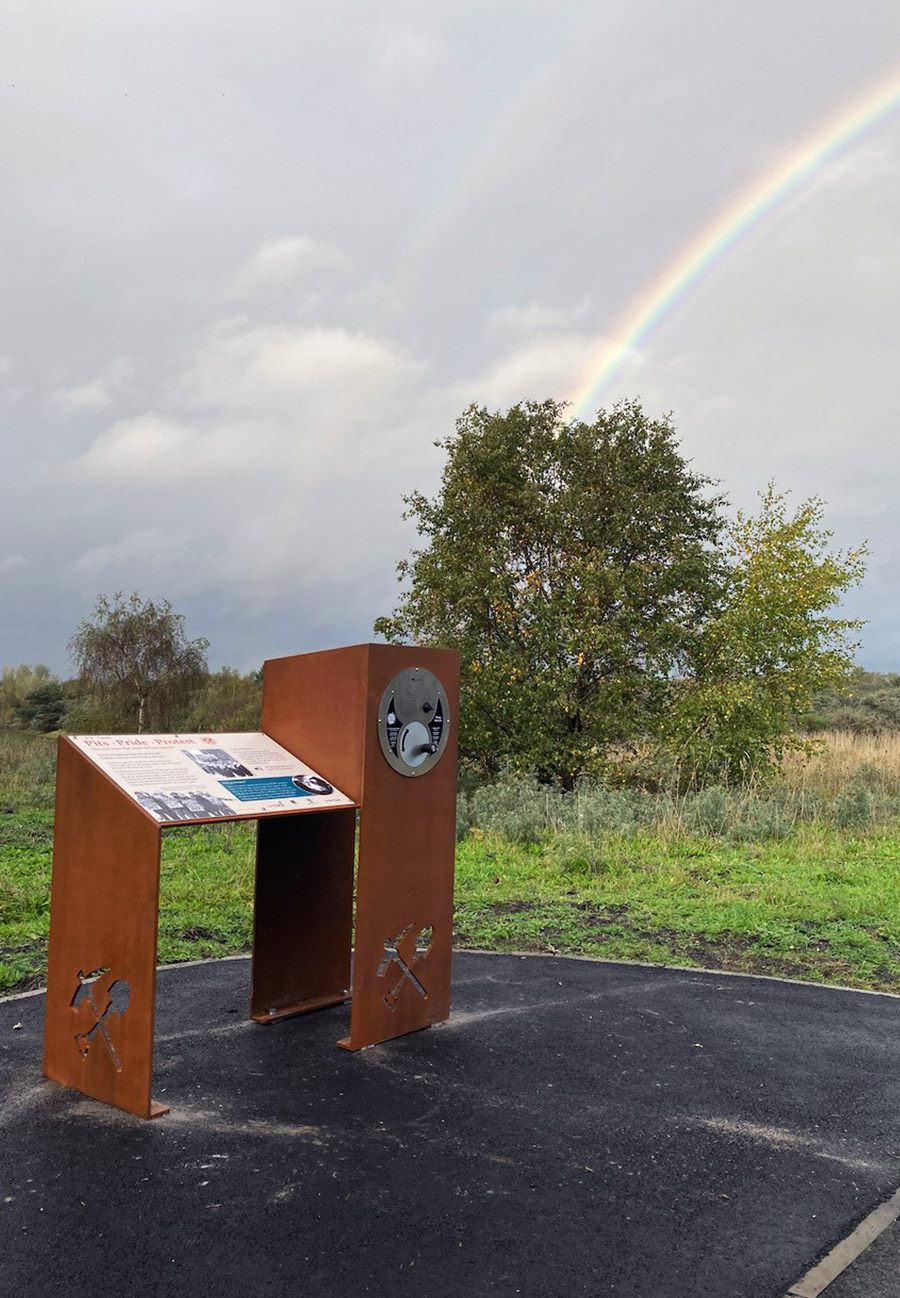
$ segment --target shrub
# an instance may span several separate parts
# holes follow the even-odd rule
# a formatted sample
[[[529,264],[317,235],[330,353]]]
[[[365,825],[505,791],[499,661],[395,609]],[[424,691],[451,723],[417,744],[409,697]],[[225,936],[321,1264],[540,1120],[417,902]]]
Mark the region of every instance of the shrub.
[[[718,785],[714,785],[693,796],[685,805],[685,819],[687,824],[697,832],[719,836],[724,830],[728,813],[728,798],[724,789]]]
[[[567,823],[566,827],[590,835],[627,832],[652,821],[655,811],[655,799],[651,796],[632,789],[611,790],[595,784],[581,782],[573,794],[566,795],[563,800]]]
[[[670,841],[689,835],[723,837],[735,843],[786,839],[798,825],[827,821],[840,828],[857,830],[900,822],[900,757],[856,742],[856,753],[846,752],[840,766],[832,762],[827,769],[827,778],[808,783],[786,778],[779,782],[752,782],[737,786],[713,785],[695,792],[680,795],[629,788],[611,788],[584,778],[570,792],[513,774],[495,783],[460,792],[458,807],[458,835],[463,838],[473,825],[486,834],[529,844],[550,833],[569,840],[575,856],[594,863],[605,853],[618,850],[614,841],[648,831]]]
[[[835,823],[839,828],[857,828],[869,825],[871,818],[871,799],[868,791],[863,784],[853,784],[838,794],[834,802],[833,812]]]
[[[57,681],[51,681],[33,688],[15,708],[20,723],[30,729],[45,732],[57,730],[62,726],[68,705],[68,700],[62,685]]]
[[[786,838],[794,828],[795,818],[786,812],[777,802],[759,801],[748,807],[743,818],[734,822],[728,831],[728,837],[735,842],[761,841],[774,839],[779,840]]]
[[[484,833],[518,842],[529,843],[536,841],[549,822],[548,800],[555,795],[535,782],[510,778],[480,787],[472,796],[471,805],[473,820]]]
[[[457,796],[456,813],[456,841],[460,842],[466,838],[472,826],[472,813],[470,800],[465,793],[460,792]]]

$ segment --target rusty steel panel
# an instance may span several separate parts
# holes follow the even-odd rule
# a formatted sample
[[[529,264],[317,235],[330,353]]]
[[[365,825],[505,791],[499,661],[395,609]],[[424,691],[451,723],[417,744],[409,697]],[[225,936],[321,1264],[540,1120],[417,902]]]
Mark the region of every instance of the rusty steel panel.
[[[365,765],[358,856],[353,998],[350,1037],[340,1044],[355,1050],[444,1020],[449,1016],[452,945],[458,707],[459,703],[459,656],[455,651],[372,645],[369,650],[366,714],[360,720],[365,732]],[[449,704],[449,738],[441,760],[423,775],[410,779],[394,771],[382,754],[378,731],[378,709],[385,689],[400,671],[417,666],[433,673],[441,683]]]
[[[258,824],[250,1016],[261,1023],[344,1001],[349,997],[356,810],[341,809],[260,820]]]
[[[365,744],[362,720],[366,704],[369,645],[360,645],[265,661],[262,715],[262,730],[311,767],[357,803],[361,800]]]
[[[364,645],[270,661],[264,667],[263,729],[361,804],[350,1037],[340,1043],[355,1050],[446,1019],[449,1013],[455,847],[456,764],[459,693],[459,656],[455,651],[379,645]],[[449,710],[447,747],[434,767],[411,779],[392,768],[381,749],[377,716],[385,689],[401,671],[416,667],[434,673],[446,693]]]
[[[151,1101],[161,827],[64,737],[59,740],[43,1072],[48,1078],[146,1119],[166,1110]]]

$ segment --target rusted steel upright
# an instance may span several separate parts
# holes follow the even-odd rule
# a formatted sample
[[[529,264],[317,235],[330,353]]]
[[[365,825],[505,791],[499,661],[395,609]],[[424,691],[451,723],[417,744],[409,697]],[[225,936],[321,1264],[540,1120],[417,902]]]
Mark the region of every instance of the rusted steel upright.
[[[353,1051],[441,1021],[449,1016],[452,937],[459,659],[455,651],[379,645],[360,646],[267,661],[265,667],[262,729],[361,804],[350,1037],[340,1043]],[[403,776],[387,762],[378,738],[379,709],[390,682],[406,669],[421,669],[437,677],[448,699],[448,738],[440,761],[420,775]]]
[[[160,824],[123,793],[66,738],[60,738],[59,745],[43,1073],[49,1078],[146,1119],[168,1111],[151,1100],[160,850]]]
[[[356,812],[353,808],[263,819],[258,822],[251,995],[251,1018],[264,1023],[347,1000],[350,990],[355,826]]]

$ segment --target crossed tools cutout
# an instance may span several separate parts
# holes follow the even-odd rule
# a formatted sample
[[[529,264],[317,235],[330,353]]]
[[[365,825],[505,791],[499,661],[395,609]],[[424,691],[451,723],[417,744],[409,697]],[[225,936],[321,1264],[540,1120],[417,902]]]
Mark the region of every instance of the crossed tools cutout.
[[[130,985],[126,980],[115,979],[106,990],[106,1003],[102,1010],[94,996],[94,988],[98,985],[99,975],[108,971],[99,970],[87,975],[80,969],[77,975],[79,982],[71,1003],[71,1008],[77,1012],[86,1004],[95,1021],[87,1032],[77,1034],[75,1040],[80,1054],[84,1057],[88,1055],[92,1038],[99,1032],[105,1044],[115,1069],[122,1072],[122,1063],[108,1030],[106,1020],[111,1016],[125,1014],[130,998]]]
[[[385,977],[392,966],[400,971],[400,977],[396,982],[385,994],[383,999],[391,1010],[395,1008],[404,984],[409,983],[421,997],[427,998],[428,993],[414,970],[428,954],[434,941],[434,931],[432,926],[416,929],[412,940],[410,956],[405,956],[400,947],[413,931],[414,925],[409,925],[394,938],[384,942],[385,953],[379,965],[377,972],[379,977]],[[407,950],[411,943],[406,942]]]

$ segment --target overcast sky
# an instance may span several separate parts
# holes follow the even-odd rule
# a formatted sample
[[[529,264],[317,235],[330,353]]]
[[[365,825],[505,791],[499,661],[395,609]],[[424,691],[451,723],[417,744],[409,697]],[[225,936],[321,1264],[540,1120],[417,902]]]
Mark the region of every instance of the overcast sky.
[[[396,604],[395,565],[415,539],[401,519],[403,493],[437,489],[443,454],[433,446],[471,401],[502,409],[522,399],[572,398],[629,310],[721,211],[878,83],[900,75],[900,7],[895,0],[402,0],[207,0],[0,0],[0,665],[40,661],[67,673],[66,641],[102,591],[171,599],[191,634],[211,639],[210,663],[250,670],[267,657],[371,639],[373,619]],[[897,494],[900,312],[900,106],[833,154],[694,281],[596,397],[594,407],[635,395],[654,416],[671,410],[686,456],[746,510],[771,478],[797,501],[819,494],[839,547],[870,543],[869,577],[846,607],[868,620],[858,661],[875,670],[900,670],[900,541]]]

